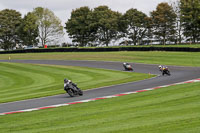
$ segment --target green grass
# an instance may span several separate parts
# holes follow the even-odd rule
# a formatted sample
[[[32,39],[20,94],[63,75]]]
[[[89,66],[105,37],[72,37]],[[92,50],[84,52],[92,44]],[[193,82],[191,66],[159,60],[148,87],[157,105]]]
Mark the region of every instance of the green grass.
[[[74,82],[77,83],[80,88],[84,90],[94,88],[111,85],[146,79],[147,78],[153,77],[153,75],[134,73],[130,73],[119,71],[99,69],[83,67],[62,66],[58,66],[36,65],[30,64],[8,63],[0,63],[0,103],[14,101],[34,98],[65,93],[63,89],[63,79],[66,78],[70,79]]]
[[[152,133],[199,133],[200,129],[200,88],[199,90],[200,83],[192,83],[183,85],[173,86],[156,90],[123,96],[115,98],[80,104],[73,105],[51,109],[9,115],[1,116],[0,119],[0,131],[3,133],[31,133],[36,132],[61,133],[65,132],[76,133],[145,133],[143,132]]]
[[[68,132],[73,133],[93,133],[112,132],[116,133],[120,132],[131,133],[145,133],[199,133],[200,131],[200,88],[199,90],[200,83],[191,83],[193,84],[181,85],[145,92],[111,99],[101,100],[93,102],[62,107],[54,109],[49,109],[24,113],[0,116],[0,132],[5,133],[9,132],[16,133],[48,132],[51,133],[57,132],[58,133]],[[98,87],[102,85],[109,85],[127,81],[127,79],[134,81],[135,73],[129,73],[98,69],[92,69],[77,67],[50,66],[7,63],[0,63],[0,101],[4,102],[9,101],[21,100],[25,98],[32,98],[40,96],[53,95],[63,93],[63,78],[67,77],[78,83],[82,89],[88,89]],[[85,52],[75,53],[71,53],[39,53],[0,55],[0,59],[8,59],[10,55],[11,59],[38,59],[49,60],[53,59],[66,60],[89,60],[110,61],[133,62],[155,64],[175,65],[200,67],[200,52]],[[141,78],[148,78],[148,75],[142,75]],[[17,90],[11,86],[16,85]],[[84,81],[92,81],[88,84]],[[106,79],[101,81],[105,75]]]
[[[132,51],[134,52],[76,52],[56,53],[39,53],[19,54],[10,54],[0,55],[0,59],[9,59],[9,55],[12,59],[31,59],[52,60],[88,60],[107,61],[112,61],[131,62],[140,63],[155,64],[172,65],[187,66],[200,67],[200,52],[156,52],[158,51],[150,52],[136,52]]]

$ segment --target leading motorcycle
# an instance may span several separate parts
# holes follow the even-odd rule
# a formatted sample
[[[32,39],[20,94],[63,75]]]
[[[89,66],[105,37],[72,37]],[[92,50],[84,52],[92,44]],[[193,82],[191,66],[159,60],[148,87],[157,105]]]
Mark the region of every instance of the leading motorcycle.
[[[133,69],[131,65],[127,63],[123,63],[123,68],[124,66],[125,71],[133,71]]]

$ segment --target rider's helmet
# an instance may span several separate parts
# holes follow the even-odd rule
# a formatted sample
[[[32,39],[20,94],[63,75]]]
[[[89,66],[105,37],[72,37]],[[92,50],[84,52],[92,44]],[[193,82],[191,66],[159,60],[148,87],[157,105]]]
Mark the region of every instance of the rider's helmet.
[[[124,65],[126,65],[125,61],[123,64]]]
[[[65,78],[64,81],[64,83],[67,83],[68,81],[69,80]]]
[[[67,81],[70,83],[73,81],[69,80]]]
[[[159,64],[159,68],[162,68],[161,64],[160,66]]]

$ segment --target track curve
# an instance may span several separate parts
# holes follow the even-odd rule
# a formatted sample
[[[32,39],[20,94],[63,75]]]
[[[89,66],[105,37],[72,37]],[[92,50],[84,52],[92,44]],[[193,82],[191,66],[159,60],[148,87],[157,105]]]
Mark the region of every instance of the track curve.
[[[173,66],[169,66],[170,70],[172,74],[171,76],[158,76],[154,78],[146,80],[128,83],[119,85],[115,85],[106,87],[98,88],[91,90],[89,90],[85,91],[83,96],[79,97],[70,98],[68,95],[64,94],[53,96],[52,96],[41,98],[26,100],[14,102],[0,104],[0,113],[13,111],[22,110],[41,107],[58,104],[62,104],[70,102],[78,101],[83,100],[105,96],[108,96],[121,93],[140,90],[159,86],[166,85],[189,80],[195,79],[200,77],[200,68],[196,67],[185,67]],[[122,63],[123,62],[113,62],[91,61],[74,61],[52,60],[14,60],[10,61],[4,60],[0,60],[0,62],[12,62],[23,63],[42,64],[63,65],[75,66],[79,66],[90,67],[108,69],[119,70],[123,70]],[[149,73],[159,75],[160,73],[158,70],[158,65],[132,63],[131,63],[134,67],[134,71],[136,72],[145,73]]]

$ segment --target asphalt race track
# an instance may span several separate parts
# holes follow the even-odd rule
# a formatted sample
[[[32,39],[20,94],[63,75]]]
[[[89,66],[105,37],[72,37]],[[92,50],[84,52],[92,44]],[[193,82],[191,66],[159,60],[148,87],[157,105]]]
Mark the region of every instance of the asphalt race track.
[[[149,73],[158,75],[157,77],[141,81],[128,83],[124,84],[111,86],[107,87],[98,88],[91,90],[84,91],[84,95],[79,97],[74,97],[72,98],[67,95],[69,94],[62,94],[60,95],[52,96],[41,98],[26,100],[14,102],[0,104],[0,113],[22,110],[41,107],[59,104],[61,104],[83,100],[105,96],[109,96],[111,95],[140,90],[154,87],[176,83],[194,79],[199,78],[200,78],[200,68],[194,67],[184,67],[172,66],[168,66],[170,70],[171,74],[171,76],[160,76],[161,72],[158,69],[158,65],[149,65],[145,64],[129,63],[134,66],[133,67],[135,72],[145,73]],[[122,62],[111,62],[89,61],[74,61],[52,60],[14,60],[10,61],[6,60],[0,60],[0,62],[13,62],[24,63],[45,64],[62,65],[77,66],[81,66],[99,68],[109,69],[120,70],[120,71],[124,70],[122,64]]]

